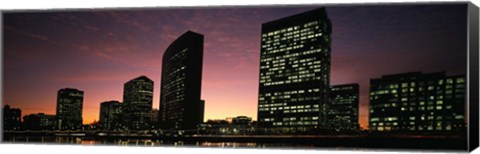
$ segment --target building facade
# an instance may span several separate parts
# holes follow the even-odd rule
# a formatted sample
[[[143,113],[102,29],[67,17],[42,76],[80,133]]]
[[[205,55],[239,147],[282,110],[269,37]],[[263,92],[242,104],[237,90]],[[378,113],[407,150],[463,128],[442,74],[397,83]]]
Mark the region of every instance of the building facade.
[[[392,75],[386,75],[376,79],[371,79],[370,84],[370,106],[369,129],[376,132],[396,132],[418,134],[442,134],[450,132],[466,132],[465,110],[466,98],[465,100],[466,80],[465,76],[445,76],[444,72],[426,74],[419,72],[408,73]]]
[[[198,128],[198,133],[201,134],[207,134],[226,135],[233,135],[231,134],[240,135],[255,134],[255,128],[252,124],[252,119],[251,117],[243,116],[239,116],[235,117],[228,117],[225,119],[209,119]]]
[[[324,8],[320,8],[262,24],[261,42],[260,75],[258,109],[258,127],[267,131],[294,132],[305,132],[317,129],[322,129],[326,127],[326,107],[328,100],[328,92],[330,88],[330,84],[331,34],[331,23]]]
[[[159,110],[157,109],[153,109],[152,111],[151,118],[151,122],[154,128],[157,128],[159,123],[158,121],[159,117],[158,118],[159,112]]]
[[[3,109],[3,130],[19,130],[21,126],[21,110],[17,108],[12,108],[8,105],[5,105]]]
[[[232,124],[235,125],[250,125],[252,121],[252,118],[251,117],[243,116],[238,116],[233,118],[232,119]]]
[[[37,114],[30,114],[23,117],[23,126],[25,130],[54,130],[55,128],[56,119],[55,115],[48,115],[43,113],[39,113]]]
[[[100,103],[100,111],[99,124],[101,129],[110,130],[120,129],[122,120],[121,118],[122,110],[121,105],[122,105],[119,101],[111,100],[113,101],[108,101]]]
[[[358,117],[359,111],[359,84],[346,84],[344,85],[336,85],[331,87],[330,94],[330,102],[328,106],[328,116],[327,120],[329,125],[329,130],[333,130],[341,132],[348,131],[358,131],[359,129]]]
[[[173,130],[181,130],[196,129],[198,125],[203,122],[204,108],[204,102],[201,98],[201,89],[203,57],[203,48],[204,36],[200,34],[191,31],[187,31],[173,42],[166,50],[163,56],[161,82],[160,105],[159,117],[160,127],[164,129]]]
[[[77,89],[69,88],[59,89],[57,96],[56,116],[57,120],[56,125],[57,125],[57,129],[66,130],[72,130],[81,129],[82,127],[82,123],[83,119],[82,118],[83,104],[84,92]]]
[[[143,130],[151,128],[150,118],[152,110],[153,90],[154,84],[152,80],[145,76],[141,76],[124,83],[123,103],[122,107],[123,113],[122,117],[123,123],[123,128],[131,130]]]

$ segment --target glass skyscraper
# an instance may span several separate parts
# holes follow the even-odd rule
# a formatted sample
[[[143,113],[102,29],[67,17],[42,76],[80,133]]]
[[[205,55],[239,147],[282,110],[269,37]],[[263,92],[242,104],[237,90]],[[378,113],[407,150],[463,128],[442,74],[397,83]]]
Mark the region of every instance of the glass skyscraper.
[[[426,134],[433,134],[438,133],[442,134],[450,132],[466,132],[465,109],[466,99],[465,101],[466,81],[465,76],[447,76],[442,72],[425,74],[420,72],[404,73],[405,74],[386,75],[370,81],[370,105],[369,128],[371,131],[384,132],[394,132]]]
[[[56,114],[57,122],[56,124],[58,129],[65,130],[72,130],[81,129],[82,127],[82,123],[83,119],[82,118],[83,102],[84,92],[77,89],[69,88],[65,88],[58,91],[57,100]]]
[[[166,50],[163,56],[162,66],[159,120],[161,128],[169,130],[181,130],[196,129],[199,124],[203,122],[204,110],[204,102],[201,98],[202,64],[203,66],[203,50],[204,36],[200,34],[191,31],[187,31],[173,42]]]
[[[329,124],[329,129],[337,131],[357,131],[359,128],[358,120],[359,100],[359,84],[345,84],[343,85],[336,85],[331,87],[330,96],[330,102],[328,106],[328,116],[327,120]]]
[[[150,119],[152,110],[153,90],[154,85],[153,81],[145,76],[140,76],[125,83],[124,85],[123,104],[122,108],[123,112],[122,119],[124,123],[123,126],[131,130],[143,130],[151,128]]]
[[[120,102],[112,100],[113,101],[109,101],[103,102],[100,104],[100,116],[99,123],[101,128],[104,129],[108,130],[112,130],[120,128],[121,120],[121,116],[122,112],[121,107],[122,104]]]
[[[286,133],[291,132],[304,132],[316,129],[324,129],[326,122],[326,107],[328,100],[328,93],[330,86],[330,81],[331,37],[331,23],[324,8],[320,8],[314,10],[272,21],[262,24],[261,43],[260,72],[259,94],[258,103],[258,119],[259,129],[270,131],[277,131]]]

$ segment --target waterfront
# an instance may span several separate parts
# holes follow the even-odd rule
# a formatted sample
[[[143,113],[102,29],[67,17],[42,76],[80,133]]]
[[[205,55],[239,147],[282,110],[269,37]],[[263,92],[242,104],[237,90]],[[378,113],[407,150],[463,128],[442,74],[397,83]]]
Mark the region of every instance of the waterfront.
[[[475,128],[476,124],[469,124],[465,105],[468,101],[467,76],[465,61],[465,33],[456,32],[464,29],[466,7],[458,4],[451,6],[412,6],[344,8],[315,6],[304,8],[278,8],[237,10],[233,12],[184,10],[171,12],[173,18],[164,18],[165,11],[114,11],[62,13],[45,13],[7,14],[5,22],[7,40],[27,40],[19,44],[8,42],[5,59],[10,59],[6,65],[5,94],[3,114],[3,142],[11,143],[84,145],[200,147],[247,148],[291,148],[306,149],[327,148],[360,149],[423,149],[464,150],[468,148],[467,127]],[[32,63],[26,56],[37,50],[43,55]],[[442,38],[432,34],[440,30],[449,34],[447,39],[417,39],[422,38]],[[417,10],[416,14],[426,15],[412,18],[405,10]],[[378,18],[382,20],[364,19],[365,25],[358,21],[362,16]],[[193,20],[190,15],[209,17],[201,20]],[[76,57],[73,61],[54,57]],[[431,10],[443,10],[438,14],[430,14]],[[15,46],[34,47],[22,49],[10,48]],[[347,30],[359,26],[365,30]],[[217,19],[234,19],[225,23]],[[193,24],[177,23],[181,19]],[[67,39],[77,35],[80,40]],[[150,23],[159,20],[172,22]],[[27,75],[39,81],[26,79]],[[35,39],[37,35],[47,39]]]
[[[214,147],[256,147],[257,143],[246,143],[224,142],[220,143],[216,142],[195,142],[173,141],[156,140],[146,139],[96,139],[80,137],[49,137],[45,136],[39,137],[35,137],[20,136],[16,137],[12,137],[4,140],[4,142],[17,143],[22,143],[45,144],[67,144],[90,145],[107,145],[130,146],[175,146],[179,147],[186,146],[191,146]]]
[[[21,136],[17,136],[15,137],[10,137],[5,139],[4,142],[15,143],[38,144],[53,144],[86,145],[105,145],[128,146],[167,146],[182,147],[186,146],[188,147],[192,146],[201,147],[209,147],[232,148],[268,148],[272,147],[295,148],[314,148],[314,145],[305,144],[285,143],[266,143],[244,142],[220,142],[198,141],[166,140],[139,139],[97,139],[81,137],[59,137],[39,136],[35,137]]]
[[[66,136],[25,135],[20,134],[4,134],[3,141],[8,143],[57,144],[82,145],[101,145],[132,146],[155,147],[161,146],[180,147],[208,147],[231,148],[277,148],[300,149],[309,149],[328,148],[353,150],[356,149],[402,149],[406,148],[410,149],[427,150],[448,150],[461,151],[467,149],[467,140],[463,137],[437,137],[437,138],[422,136],[406,136],[402,137],[382,136],[314,136],[307,135],[301,136],[292,135],[278,136],[266,136],[256,135],[244,136],[232,135],[184,136],[173,137],[145,136],[138,136],[133,138],[130,136],[76,136],[72,135]]]

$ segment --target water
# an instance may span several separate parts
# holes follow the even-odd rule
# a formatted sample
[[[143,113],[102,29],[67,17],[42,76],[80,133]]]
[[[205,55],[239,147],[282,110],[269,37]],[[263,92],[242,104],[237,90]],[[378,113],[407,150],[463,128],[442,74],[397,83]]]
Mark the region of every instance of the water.
[[[144,137],[134,138],[136,137],[109,137],[75,136],[51,136],[45,135],[35,136],[22,134],[4,136],[4,142],[19,143],[46,144],[66,144],[89,145],[106,145],[129,146],[135,146],[152,147],[159,146],[182,147],[184,146],[234,148],[277,148],[300,149],[306,149],[329,148],[352,150],[359,149],[420,149],[443,150],[458,150],[463,151],[467,149],[467,141],[465,137],[455,138],[443,138],[411,137],[406,138],[396,137],[315,137],[309,136],[285,136],[281,137],[275,136],[250,136],[246,137],[224,136],[202,137],[174,138]]]
[[[314,147],[313,145],[305,144],[283,143],[264,143],[242,142],[211,142],[203,141],[205,142],[171,141],[160,140],[142,139],[96,139],[81,137],[62,137],[40,136],[42,137],[34,136],[13,136],[15,137],[4,138],[4,142],[19,143],[46,144],[67,144],[90,145],[107,145],[130,146],[170,146],[179,147],[188,146],[205,147],[240,148],[256,148],[279,147],[292,147],[305,148]]]

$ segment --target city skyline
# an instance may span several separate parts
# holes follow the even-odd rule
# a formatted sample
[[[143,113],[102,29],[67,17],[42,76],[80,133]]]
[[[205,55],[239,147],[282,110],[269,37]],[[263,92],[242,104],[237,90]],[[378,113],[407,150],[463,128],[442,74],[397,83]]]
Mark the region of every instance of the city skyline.
[[[123,12],[114,11],[74,12],[56,14],[51,12],[41,15],[29,14],[10,15],[5,13],[5,44],[5,74],[4,103],[23,110],[22,115],[41,112],[51,114],[55,109],[55,97],[51,98],[51,91],[64,87],[75,87],[85,91],[84,102],[84,123],[89,123],[98,118],[100,102],[111,100],[121,100],[122,83],[135,76],[146,75],[152,78],[155,84],[153,102],[154,108],[158,108],[160,75],[161,56],[166,48],[177,36],[189,29],[205,34],[205,55],[202,88],[202,99],[206,100],[204,120],[246,115],[255,119],[258,94],[260,42],[260,23],[310,10],[318,7],[303,7],[281,8],[263,7],[265,8],[225,9],[179,9],[172,17],[191,17],[181,19],[181,28],[164,26],[161,32],[169,32],[162,35],[149,35],[134,38],[125,33],[139,34],[151,32],[153,28],[145,23],[159,24],[151,20],[154,12],[164,13],[175,9],[138,11],[130,10]],[[466,57],[466,43],[462,48],[461,44],[466,38],[466,29],[464,34],[455,34],[463,24],[455,24],[460,20],[466,20],[461,12],[466,6],[397,6],[331,7],[327,7],[327,11],[332,21],[333,28],[332,37],[332,62],[331,85],[350,83],[359,83],[361,88],[360,101],[360,124],[366,128],[368,103],[368,80],[382,75],[421,70],[425,72],[442,71],[455,74],[465,73],[466,65],[461,63]],[[84,39],[97,36],[95,35],[82,35],[79,31],[99,32],[103,38],[98,43],[108,43],[104,46],[82,40],[77,45],[67,41],[75,38],[66,36],[66,40],[60,40],[69,29],[50,30],[53,33],[41,34],[43,30],[47,30],[52,21],[57,21],[61,24],[72,24],[78,29],[70,29]],[[132,31],[122,31],[108,32],[105,29],[108,24],[93,19],[85,21],[88,16],[98,18],[113,17],[112,23],[122,23],[127,27],[134,27]],[[380,23],[389,28],[376,31],[370,28],[378,28],[355,20],[351,15],[356,13],[363,15],[372,22],[378,22],[368,15],[384,17]],[[30,52],[28,47],[15,46],[17,39],[27,39],[32,47],[40,47],[37,51],[59,50],[66,51],[73,49],[79,52],[65,52],[56,51],[46,55]],[[26,78],[29,73],[35,74],[43,80],[54,82],[56,86],[45,86],[41,83],[18,83],[15,77]],[[23,98],[14,92],[29,88],[21,87],[12,84],[37,85],[30,91],[32,98]],[[34,70],[16,73],[17,68],[27,68],[39,63],[49,65],[40,68],[40,70],[50,70],[49,73]],[[247,18],[256,22],[245,24],[240,20],[243,13],[260,14],[265,15]],[[58,54],[68,58],[57,60],[68,65],[59,66],[41,59],[56,58]],[[344,43],[354,38],[346,37],[353,32],[362,34],[351,44]],[[343,23],[360,23],[360,29],[345,28]],[[137,51],[142,44],[152,48],[147,53]],[[40,99],[45,108],[28,105]],[[97,63],[104,64],[108,69],[92,69]],[[388,17],[405,8],[412,9],[393,17]],[[133,15],[145,15],[148,20],[137,20]],[[226,20],[215,24],[206,22],[219,18]],[[361,28],[370,30],[371,38],[361,32]],[[230,26],[242,29],[236,32],[228,31]],[[410,17],[413,10],[422,15]],[[452,12],[440,13],[431,10],[446,10]],[[36,27],[27,27],[30,22],[37,23]],[[160,39],[159,46],[150,41]],[[440,55],[429,60],[428,55]],[[14,63],[19,59],[28,63]],[[72,68],[82,73],[67,71]],[[234,15],[234,18],[222,18],[228,15]],[[424,23],[418,25],[409,19]],[[70,65],[70,61],[79,63],[79,65]],[[361,51],[371,54],[365,57]],[[412,66],[408,64],[422,64],[422,66]],[[195,25],[196,21],[206,25]],[[380,12],[386,13],[386,15],[376,15]],[[369,45],[369,39],[376,41]],[[131,73],[127,75],[121,74],[126,71]],[[34,21],[47,18],[47,21]],[[393,25],[398,25],[398,29],[392,28]],[[71,21],[82,21],[85,23],[77,23]],[[91,58],[93,62],[83,60]],[[443,17],[431,22],[436,17]],[[79,56],[72,59],[68,56]],[[110,91],[106,94],[99,91]],[[438,35],[438,31],[446,32]],[[405,20],[412,23],[404,24]],[[342,14],[348,17],[338,17]],[[391,64],[382,67],[381,64]],[[451,42],[442,44],[446,40]],[[399,46],[396,42],[403,42]],[[388,33],[383,35],[382,30]],[[234,48],[234,52],[228,50]],[[82,64],[88,67],[82,68]],[[104,94],[100,96],[94,93]],[[420,12],[425,11],[426,15]],[[60,70],[67,74],[62,74]]]

